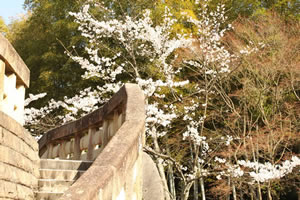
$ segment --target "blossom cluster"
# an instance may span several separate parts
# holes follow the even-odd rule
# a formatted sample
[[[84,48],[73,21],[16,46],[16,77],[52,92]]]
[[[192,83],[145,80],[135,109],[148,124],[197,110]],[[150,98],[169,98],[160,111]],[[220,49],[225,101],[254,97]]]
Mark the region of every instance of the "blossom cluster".
[[[219,181],[224,176],[228,177],[228,176],[236,178],[241,177],[247,174],[252,178],[249,182],[254,182],[252,181],[263,183],[275,179],[279,179],[283,177],[292,172],[294,168],[300,166],[300,159],[296,156],[292,156],[291,160],[286,160],[279,164],[272,164],[269,162],[261,163],[256,161],[252,161],[238,160],[236,164],[231,164],[226,161],[226,159],[220,158],[216,156],[214,161],[220,164],[215,167],[220,168],[219,165],[223,165],[227,170],[223,170],[217,173],[216,177]]]
[[[186,15],[188,21],[196,27],[197,31],[197,39],[200,47],[191,46],[196,55],[197,49],[201,49],[201,57],[202,63],[199,67],[205,70],[205,74],[215,76],[220,73],[230,73],[230,64],[235,57],[235,55],[231,54],[221,43],[221,39],[223,38],[225,33],[232,28],[230,23],[224,28],[221,26],[224,25],[227,18],[225,15],[225,5],[218,5],[216,11],[210,11],[205,3],[199,15],[200,20],[196,19]],[[213,68],[209,68],[209,66],[213,66]],[[195,64],[194,62],[189,64]]]
[[[99,102],[106,101],[102,99],[97,90],[92,90],[91,88],[87,88],[79,92],[81,93],[70,98],[65,97],[64,100],[56,101],[53,99],[50,100],[47,105],[38,109],[32,107],[30,108],[25,108],[25,114],[24,118],[26,123],[31,125],[38,124],[42,118],[43,118],[55,110],[62,108],[69,112],[59,115],[57,115],[56,118],[61,120],[62,124],[75,119],[97,109]],[[26,101],[27,103],[42,97],[46,94],[40,94],[38,95],[31,95]],[[83,114],[78,115],[80,111]]]
[[[249,174],[255,181],[260,182],[264,182],[268,181],[272,179],[279,179],[292,172],[292,170],[296,167],[300,165],[300,160],[297,156],[293,156],[290,160],[286,160],[280,164],[272,164],[269,162],[263,163],[241,160],[238,161],[238,164],[251,170],[254,170],[249,172]]]
[[[75,17],[75,21],[79,23],[79,29],[84,37],[88,38],[90,45],[85,46],[88,58],[73,55],[69,52],[66,53],[86,71],[82,77],[83,79],[98,78],[103,83],[92,91],[88,88],[80,92],[80,94],[60,101],[51,100],[48,105],[42,108],[38,109],[31,108],[26,110],[26,115],[27,123],[38,124],[39,120],[56,109],[62,108],[68,111],[62,115],[55,116],[64,123],[74,119],[96,109],[102,104],[123,85],[123,82],[119,81],[118,76],[131,74],[130,76],[135,77],[132,81],[137,83],[144,92],[146,98],[153,96],[163,99],[165,95],[158,93],[162,87],[174,88],[186,85],[189,81],[175,81],[174,76],[179,71],[172,71],[174,69],[168,60],[169,56],[178,48],[188,46],[191,42],[183,35],[172,36],[171,28],[176,21],[172,16],[169,9],[166,6],[163,23],[159,25],[154,25],[150,17],[150,11],[146,9],[143,16],[138,19],[127,16],[122,20],[108,17],[101,21],[95,19],[89,13],[89,4],[83,6],[82,10],[77,13],[70,13],[70,15]],[[172,120],[177,117],[173,108],[162,106],[155,103],[151,103],[146,107],[147,113],[146,128],[149,135],[154,135],[162,136],[166,134],[166,126],[169,126]],[[141,77],[140,72],[141,68],[136,62],[136,56],[144,57],[143,59],[155,66],[164,76],[164,79],[154,79],[150,77]],[[102,39],[116,40],[120,46],[120,50],[108,49],[103,55],[99,46],[103,45]]]

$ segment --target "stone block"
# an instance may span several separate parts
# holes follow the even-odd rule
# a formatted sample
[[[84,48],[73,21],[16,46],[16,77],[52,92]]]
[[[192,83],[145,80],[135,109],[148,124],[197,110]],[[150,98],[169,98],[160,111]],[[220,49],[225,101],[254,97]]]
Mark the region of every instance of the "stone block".
[[[10,148],[3,146],[0,145],[0,162],[2,162],[18,168],[23,169],[28,172],[34,174],[38,173],[38,166],[30,160],[19,153]]]
[[[32,190],[32,189],[22,185],[7,181],[3,180],[0,180],[0,199],[9,199],[28,200],[33,200],[34,198],[34,194]]]
[[[11,182],[15,182],[13,183],[24,185],[30,188],[36,188],[37,186],[37,178],[33,175],[19,168],[3,163],[0,162],[0,180],[8,180]]]
[[[32,161],[35,161],[39,159],[37,151],[35,151],[26,143],[20,138],[16,135],[7,130],[2,128],[1,130],[0,128],[0,145],[3,145],[15,150],[17,152],[21,154],[25,157],[26,157]]]
[[[0,127],[1,127],[9,131],[14,134],[21,139],[31,148],[35,151],[38,152],[38,145],[37,141],[33,138],[29,132],[25,129],[16,121],[3,112],[1,110],[0,113]]]

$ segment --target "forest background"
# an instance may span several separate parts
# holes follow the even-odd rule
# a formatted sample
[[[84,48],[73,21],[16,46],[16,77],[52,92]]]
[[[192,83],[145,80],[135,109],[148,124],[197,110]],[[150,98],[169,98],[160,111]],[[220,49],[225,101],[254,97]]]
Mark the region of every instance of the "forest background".
[[[197,49],[196,53],[187,48],[181,48],[176,51],[177,57],[173,60],[174,54],[170,55],[174,68],[185,65],[177,79],[189,80],[189,84],[180,89],[176,89],[176,98],[170,97],[175,94],[169,89],[164,88],[158,94],[167,96],[161,100],[148,100],[158,101],[162,104],[176,104],[179,112],[195,113],[192,117],[201,122],[197,128],[202,138],[199,147],[203,149],[205,138],[214,138],[208,143],[212,151],[204,155],[198,154],[199,149],[192,138],[183,140],[183,133],[189,130],[189,124],[182,122],[185,116],[177,114],[167,131],[168,135],[158,138],[159,149],[151,136],[147,136],[149,148],[145,149],[158,163],[163,160],[163,172],[169,198],[184,199],[296,199],[299,194],[299,166],[285,176],[259,181],[251,182],[248,175],[236,176],[227,172],[242,158],[253,162],[281,164],[295,156],[299,155],[300,109],[300,28],[299,24],[300,14],[298,0],[268,0],[264,1],[250,0],[207,0],[208,12],[216,10],[220,4],[224,5],[226,18],[223,23],[221,29],[232,23],[233,28],[227,31],[221,41],[222,45],[233,55],[239,55],[230,67],[230,73],[216,78],[209,74],[207,69],[203,72],[192,65],[186,64],[187,59],[203,65],[203,49]],[[79,25],[70,13],[80,12],[84,4],[91,1],[81,0],[62,0],[58,1],[42,0],[25,0],[24,5],[28,14],[6,26],[0,18],[0,31],[8,38],[31,71],[31,86],[26,92],[35,94],[47,92],[47,96],[31,103],[30,107],[43,108],[51,99],[64,100],[65,96],[71,97],[88,87],[95,88],[103,83],[97,78],[83,80],[82,75],[86,71],[69,55],[74,55],[89,58],[86,47],[89,42],[78,29]],[[114,19],[121,20],[126,16],[136,19],[140,19],[145,9],[149,9],[154,26],[162,23],[166,5],[176,20],[172,27],[171,34],[184,33],[188,34],[196,32],[193,26],[181,13],[200,20],[202,16],[198,14],[202,4],[192,0],[186,1],[175,0],[155,1],[132,0],[106,1],[95,1],[114,11]],[[61,119],[55,119],[55,115],[69,112],[63,109],[50,113],[36,124],[28,124],[28,129],[34,129],[37,135],[62,123]],[[149,67],[141,70],[144,76],[160,78],[157,69],[149,64],[143,59],[138,59],[138,64]],[[108,14],[92,8],[90,12],[98,21],[105,20]],[[202,99],[198,98],[199,94],[194,85],[205,88]],[[116,76],[124,82],[131,80],[126,76]],[[196,172],[188,163],[197,161]],[[105,53],[110,51],[102,46],[101,51]],[[106,45],[118,46],[105,41]],[[206,174],[197,170],[207,170]],[[210,169],[219,168],[218,172]],[[247,166],[243,164],[245,172]],[[226,177],[219,180],[220,176]],[[192,173],[193,178],[189,178]],[[204,116],[204,120],[200,120]]]

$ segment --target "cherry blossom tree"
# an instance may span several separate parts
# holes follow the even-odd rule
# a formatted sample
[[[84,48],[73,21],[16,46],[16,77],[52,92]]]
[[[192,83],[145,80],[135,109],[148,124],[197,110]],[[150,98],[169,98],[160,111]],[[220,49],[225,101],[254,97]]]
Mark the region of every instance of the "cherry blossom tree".
[[[146,134],[149,142],[145,150],[155,158],[165,191],[166,200],[178,198],[185,200],[191,196],[190,189],[194,185],[194,199],[198,199],[200,189],[202,200],[206,200],[205,178],[210,177],[222,181],[229,185],[232,189],[233,198],[237,200],[236,183],[245,182],[249,185],[268,183],[275,179],[279,179],[291,172],[296,167],[300,165],[299,159],[296,155],[280,163],[270,162],[261,162],[254,156],[248,159],[242,159],[243,155],[237,153],[242,146],[251,142],[252,135],[247,135],[242,131],[235,135],[227,132],[221,132],[213,122],[216,100],[221,101],[226,109],[226,113],[230,113],[240,117],[240,113],[222,85],[238,66],[238,60],[257,52],[264,44],[246,46],[235,55],[225,47],[222,40],[227,31],[231,30],[231,24],[226,24],[225,7],[219,4],[215,12],[209,9],[206,2],[202,3],[196,1],[195,6],[199,7],[198,17],[194,17],[185,12],[181,13],[186,22],[192,26],[193,31],[189,34],[174,33],[172,26],[178,22],[166,6],[162,24],[153,23],[150,10],[144,11],[140,17],[134,18],[127,16],[117,21],[114,12],[100,4],[87,3],[79,13],[70,13],[80,25],[79,29],[88,42],[85,46],[88,57],[75,56],[72,49],[65,52],[84,69],[83,79],[92,79],[97,81],[97,86],[87,88],[71,98],[67,97],[61,101],[51,100],[48,105],[39,109],[31,108],[26,109],[26,121],[29,127],[33,128],[42,121],[45,116],[55,113],[55,123],[65,123],[84,115],[96,109],[109,99],[126,82],[133,82],[138,84],[145,94],[146,108]],[[169,148],[164,142],[174,135],[174,131],[180,134],[182,144],[186,146],[185,157],[182,161],[175,158]],[[102,22],[92,16],[88,10],[92,7],[108,13]],[[175,172],[181,185],[180,195],[176,195],[175,184]],[[188,50],[188,56],[179,59],[182,49]],[[31,95],[29,101],[42,97],[44,93],[36,96]],[[224,155],[224,149],[233,149],[229,155]],[[209,126],[214,127],[209,130]]]

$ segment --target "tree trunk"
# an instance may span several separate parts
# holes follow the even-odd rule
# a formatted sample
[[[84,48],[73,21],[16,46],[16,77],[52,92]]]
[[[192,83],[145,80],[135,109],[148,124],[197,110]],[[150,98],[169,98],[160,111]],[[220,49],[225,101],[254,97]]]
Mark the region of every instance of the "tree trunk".
[[[258,181],[258,192],[259,200],[262,200],[262,196],[260,183]]]
[[[200,184],[201,192],[202,200],[206,200],[205,192],[204,181],[202,175],[200,178]]]
[[[194,185],[193,189],[194,187],[194,200],[198,200],[198,180],[196,180],[195,179],[193,187]]]
[[[194,192],[194,200],[198,200],[198,180],[197,178],[194,182],[193,186]],[[198,167],[200,168],[200,166],[197,166],[197,168],[195,165],[194,170],[196,173],[198,171]],[[199,165],[198,163],[197,165]]]
[[[173,167],[170,165],[168,165],[168,178],[169,182],[170,192],[172,196],[172,199],[176,199],[176,190],[175,186],[174,177]]]
[[[159,158],[158,159],[158,168],[160,176],[161,177],[164,188],[165,200],[170,200],[170,196],[168,188],[167,181],[165,174],[163,165],[162,164],[163,159]]]
[[[228,178],[228,183],[229,189],[231,186],[231,181],[229,176]],[[231,194],[229,193],[227,197],[227,200],[231,200],[230,199]]]
[[[268,192],[268,200],[272,200],[271,187],[270,180],[268,183],[268,190],[267,188]]]
[[[240,200],[243,200],[243,196],[244,194],[242,188],[239,190],[240,194]]]
[[[256,196],[256,195],[251,185],[250,187],[250,194],[251,200],[257,199]]]
[[[232,182],[233,198],[235,200],[237,200],[236,189],[235,184]]]
[[[169,187],[171,198],[172,199],[176,199],[176,191],[174,179],[175,179],[174,176],[173,165],[170,165],[169,163],[168,168],[168,177]],[[170,155],[170,151],[169,146],[170,145],[166,144],[167,154]]]
[[[164,192],[165,200],[170,200],[170,194],[168,189],[167,180],[166,176],[165,175],[164,166],[162,165],[163,161],[163,159],[162,158],[158,158],[158,160],[157,165],[158,169],[162,182],[164,188]],[[158,143],[156,135],[154,138],[153,136],[154,141],[154,145],[155,151],[158,151],[156,152],[161,153]]]
[[[192,182],[188,183],[188,184],[184,186],[184,189],[181,195],[181,200],[187,200],[189,196],[189,192],[191,187],[193,184],[193,182]]]

